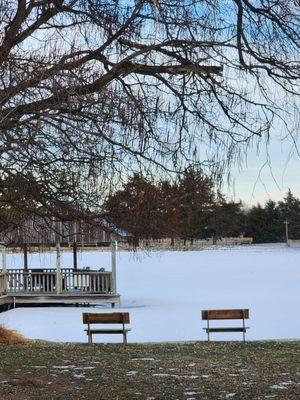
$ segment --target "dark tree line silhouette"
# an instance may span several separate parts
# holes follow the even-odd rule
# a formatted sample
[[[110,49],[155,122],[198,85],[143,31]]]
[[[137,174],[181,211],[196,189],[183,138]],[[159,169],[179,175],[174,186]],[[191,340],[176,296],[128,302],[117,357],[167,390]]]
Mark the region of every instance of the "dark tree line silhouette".
[[[123,187],[108,197],[105,204],[106,216],[109,221],[115,225],[133,235],[136,241],[140,239],[151,239],[170,238],[172,245],[175,239],[182,239],[184,244],[188,241],[192,243],[197,239],[212,238],[215,242],[219,238],[227,237],[252,236],[255,243],[279,242],[285,240],[285,232],[284,221],[288,219],[290,239],[300,239],[300,200],[289,191],[283,201],[275,202],[269,199],[264,206],[258,204],[248,209],[244,207],[242,202],[228,201],[220,191],[215,189],[213,181],[200,170],[189,168],[176,181],[162,180],[155,182],[138,174],[134,174]]]

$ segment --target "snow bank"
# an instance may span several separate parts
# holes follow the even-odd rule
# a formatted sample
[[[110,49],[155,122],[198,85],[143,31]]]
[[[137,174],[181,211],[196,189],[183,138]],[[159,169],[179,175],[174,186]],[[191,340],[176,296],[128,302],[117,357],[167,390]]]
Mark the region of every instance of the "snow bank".
[[[119,253],[117,269],[118,277],[118,291],[121,295],[121,310],[130,312],[132,330],[129,334],[129,342],[149,342],[206,340],[206,334],[202,329],[205,325],[200,316],[201,309],[220,308],[250,308],[250,319],[247,324],[250,328],[247,335],[248,340],[265,339],[300,339],[300,320],[296,317],[300,304],[299,286],[300,278],[300,248],[288,248],[283,245],[254,245],[242,247],[185,252],[137,253]],[[9,328],[16,329],[26,337],[58,341],[67,341],[86,342],[86,337],[81,316],[82,312],[102,312],[103,306],[92,308],[21,308],[0,314],[0,322]],[[109,266],[111,254],[100,252],[86,252],[79,255],[79,267],[86,266],[98,267]],[[29,259],[29,265],[39,267],[55,265],[54,254],[32,254]],[[211,335],[214,340],[230,340],[241,339],[241,335],[230,333]],[[121,336],[115,335],[109,336],[95,335],[95,341],[114,342],[121,341]],[[9,256],[9,267],[17,267],[21,265],[21,255]],[[71,266],[72,254],[64,253],[62,257],[63,266]],[[104,308],[108,313],[112,310]]]

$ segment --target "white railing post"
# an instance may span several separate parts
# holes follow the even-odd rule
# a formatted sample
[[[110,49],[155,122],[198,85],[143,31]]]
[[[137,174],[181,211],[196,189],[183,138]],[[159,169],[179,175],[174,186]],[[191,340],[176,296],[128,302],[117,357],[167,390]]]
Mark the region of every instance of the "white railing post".
[[[60,244],[58,241],[56,244],[56,288],[57,294],[61,294],[62,290],[62,284],[61,265],[61,257]]]
[[[111,277],[112,279],[111,286],[112,293],[115,294],[117,293],[116,276],[116,258],[117,242],[114,236],[112,236],[111,243],[111,269],[112,273]]]

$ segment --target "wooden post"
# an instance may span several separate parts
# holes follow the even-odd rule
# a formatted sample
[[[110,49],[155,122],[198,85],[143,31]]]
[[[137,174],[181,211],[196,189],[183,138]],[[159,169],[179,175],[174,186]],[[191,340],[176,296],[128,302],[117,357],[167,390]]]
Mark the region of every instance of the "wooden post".
[[[4,244],[1,245],[2,259],[2,273],[3,275],[7,273],[7,265],[6,252],[6,248]]]
[[[77,243],[75,240],[73,243],[73,270],[77,270]]]
[[[208,342],[210,341],[210,333],[209,318],[209,313],[207,316],[207,328]]]
[[[24,272],[28,273],[28,248],[26,243],[25,243],[23,248],[24,258]]]
[[[115,294],[117,293],[116,276],[116,258],[117,242],[114,235],[113,234],[111,241],[111,262],[112,280],[112,287],[111,289],[113,294]]]
[[[4,244],[1,244],[2,260],[2,273],[0,275],[6,277],[7,273],[6,254],[6,248]],[[8,292],[7,291],[7,279],[4,278],[4,281],[5,279],[3,290],[4,288],[4,293]]]
[[[28,277],[29,273],[28,268],[28,248],[26,242],[23,247],[24,261],[24,268],[23,266],[24,272],[23,276],[24,278],[24,288],[26,292],[28,288]]]
[[[62,285],[61,266],[61,257],[60,244],[58,241],[56,244],[56,288],[57,294],[61,294],[62,290]]]

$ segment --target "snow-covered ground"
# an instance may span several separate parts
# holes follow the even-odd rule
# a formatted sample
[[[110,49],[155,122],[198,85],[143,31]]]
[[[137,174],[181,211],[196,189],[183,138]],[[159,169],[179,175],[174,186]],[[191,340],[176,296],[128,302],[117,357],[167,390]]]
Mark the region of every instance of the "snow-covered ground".
[[[117,278],[118,291],[121,295],[121,310],[130,312],[132,330],[129,334],[129,342],[149,342],[206,340],[206,334],[202,329],[205,325],[200,315],[202,309],[221,308],[250,308],[250,319],[246,325],[251,327],[247,336],[249,340],[264,339],[300,339],[300,320],[299,316],[300,302],[300,248],[288,248],[282,244],[277,245],[258,245],[220,249],[209,249],[200,251],[145,253],[139,252],[135,254],[124,252],[118,253]],[[102,312],[103,306],[94,308],[20,308],[0,314],[0,323],[10,328],[16,329],[29,338],[34,338],[66,342],[85,342],[86,338],[81,316],[82,312]],[[79,266],[101,267],[110,265],[110,253],[87,252],[79,254]],[[29,257],[29,265],[37,267],[55,266],[54,254],[34,254]],[[117,335],[95,335],[95,341],[116,342],[122,339]],[[240,334],[213,334],[212,339],[223,340],[242,339]],[[8,261],[9,267],[17,267],[21,265],[22,255],[10,255]],[[72,253],[63,253],[62,258],[63,266],[72,266]],[[110,312],[109,308],[103,310]]]

